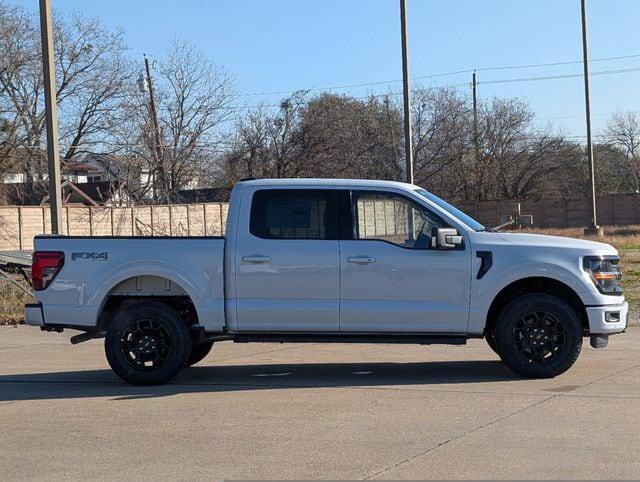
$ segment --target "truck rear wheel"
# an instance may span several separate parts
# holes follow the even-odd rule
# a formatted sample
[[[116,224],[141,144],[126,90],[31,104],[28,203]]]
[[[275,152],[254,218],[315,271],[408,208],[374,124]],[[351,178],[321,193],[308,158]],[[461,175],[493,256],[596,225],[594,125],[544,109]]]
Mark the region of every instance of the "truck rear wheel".
[[[149,301],[144,301],[122,307],[108,327],[105,342],[106,357],[113,371],[124,381],[137,385],[153,385],[165,383],[175,377],[185,366],[191,354],[192,343],[187,327],[179,314],[171,307],[162,303]]]
[[[563,373],[573,365],[579,356],[582,345],[582,329],[580,321],[576,313],[566,302],[552,295],[539,293],[522,295],[511,302],[501,312],[496,323],[494,334],[497,349],[502,359],[511,370],[525,377],[534,378],[551,378]]]
[[[213,346],[213,341],[208,342],[197,343],[193,343],[190,357],[187,363],[187,366],[192,366],[198,363],[204,359],[211,351]]]

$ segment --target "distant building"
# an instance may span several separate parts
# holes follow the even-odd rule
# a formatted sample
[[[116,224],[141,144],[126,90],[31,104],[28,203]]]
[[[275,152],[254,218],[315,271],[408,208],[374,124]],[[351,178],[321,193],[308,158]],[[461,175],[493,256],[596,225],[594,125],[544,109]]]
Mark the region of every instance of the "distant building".
[[[10,172],[12,171],[3,173],[2,178],[2,184],[11,184],[22,183],[26,181],[26,174],[23,172]]]
[[[63,203],[106,206],[129,204],[133,202],[150,202],[154,197],[156,177],[147,160],[136,156],[130,157],[108,154],[85,154],[76,160],[65,163],[61,172],[63,196]],[[39,151],[35,160],[32,154],[28,158],[24,149],[13,153],[13,167],[0,175],[0,200],[6,204],[25,205],[39,205],[44,202],[47,189],[46,183],[48,179],[46,165],[46,153]],[[199,182],[195,177],[179,192],[174,202],[182,203],[215,202],[228,201],[229,190],[220,188],[198,188]],[[34,177],[27,174],[28,165],[40,172],[37,186],[28,183]]]
[[[67,163],[62,174],[62,178],[70,181],[75,184],[94,183],[105,181],[110,177],[104,167],[100,163],[76,162],[71,163]]]

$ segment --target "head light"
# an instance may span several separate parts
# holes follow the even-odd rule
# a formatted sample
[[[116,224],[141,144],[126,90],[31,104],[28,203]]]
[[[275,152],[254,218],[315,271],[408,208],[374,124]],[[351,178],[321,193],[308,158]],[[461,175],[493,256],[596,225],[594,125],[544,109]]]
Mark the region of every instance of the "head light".
[[[622,275],[619,265],[620,258],[614,256],[608,257],[589,256],[584,258],[583,266],[585,271],[589,273],[590,277],[594,284],[601,293],[609,295],[622,295],[621,279]]]

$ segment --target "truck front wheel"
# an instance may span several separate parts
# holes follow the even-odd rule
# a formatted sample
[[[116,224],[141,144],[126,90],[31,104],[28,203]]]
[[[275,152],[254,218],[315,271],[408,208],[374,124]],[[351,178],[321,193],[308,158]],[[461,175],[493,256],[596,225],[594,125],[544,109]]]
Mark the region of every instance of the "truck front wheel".
[[[185,366],[191,355],[192,342],[187,327],[179,314],[171,307],[162,303],[150,301],[143,301],[123,306],[117,313],[108,327],[105,342],[106,357],[113,371],[124,381],[137,385],[153,385],[165,383],[175,377]]]
[[[485,339],[488,345],[494,353],[495,353],[499,355],[499,353],[497,349],[496,343],[493,331],[492,331],[485,334]]]
[[[197,343],[193,343],[190,357],[187,363],[187,366],[192,366],[198,363],[204,359],[211,351],[213,347],[213,341],[209,341],[207,342]]]
[[[551,295],[540,293],[521,295],[507,305],[500,314],[497,320],[494,332],[496,347],[502,359],[514,372],[529,378],[551,378],[561,374],[570,368],[578,358],[582,345],[582,329],[580,321],[574,310],[563,300]]]

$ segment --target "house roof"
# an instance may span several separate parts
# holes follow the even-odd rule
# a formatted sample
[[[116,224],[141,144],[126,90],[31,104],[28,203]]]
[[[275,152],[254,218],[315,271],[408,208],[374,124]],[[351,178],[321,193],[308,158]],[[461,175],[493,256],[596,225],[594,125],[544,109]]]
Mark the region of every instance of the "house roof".
[[[70,162],[65,165],[64,172],[67,173],[70,171],[77,171],[98,172],[102,172],[98,167],[92,166],[86,163],[78,162]]]
[[[228,188],[200,188],[196,189],[190,189],[177,191],[177,202],[189,204],[189,203],[216,202],[227,202],[229,199],[231,190]]]

